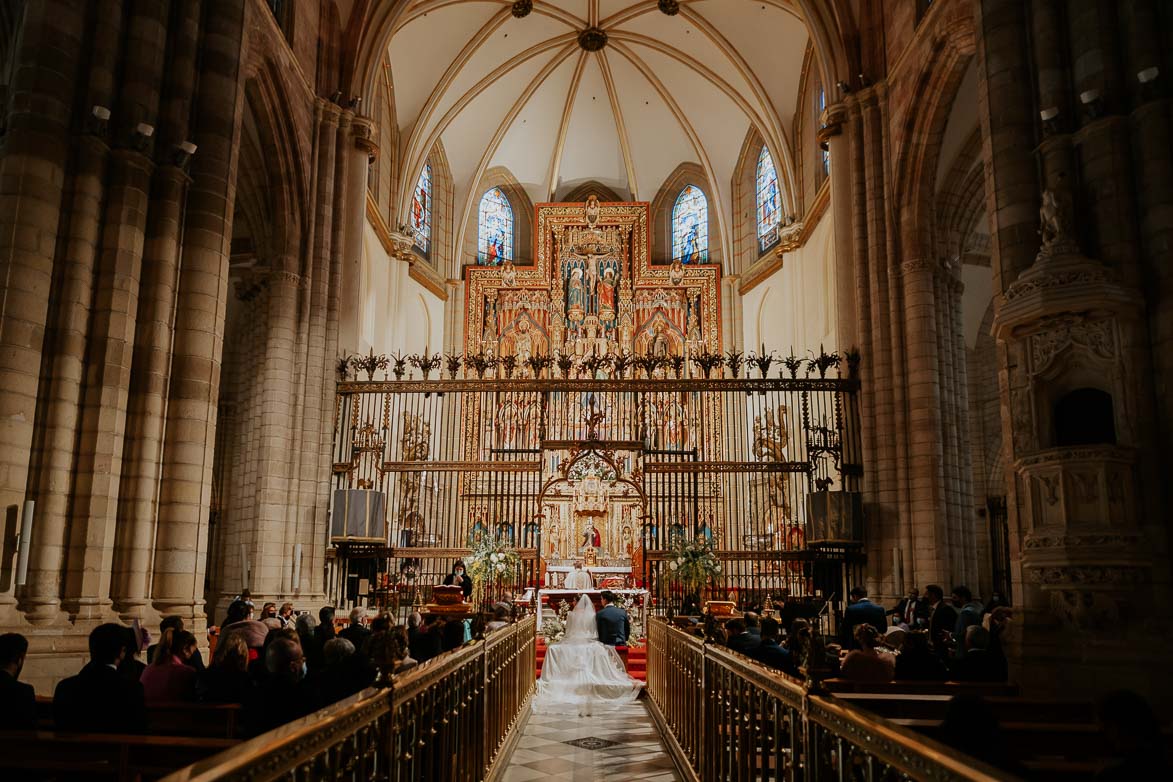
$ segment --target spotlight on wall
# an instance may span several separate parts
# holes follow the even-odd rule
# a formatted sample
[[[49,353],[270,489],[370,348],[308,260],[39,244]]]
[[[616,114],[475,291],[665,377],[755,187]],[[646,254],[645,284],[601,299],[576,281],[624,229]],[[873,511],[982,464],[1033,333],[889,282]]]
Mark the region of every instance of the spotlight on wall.
[[[174,152],[174,165],[185,170],[189,163],[191,158],[196,152],[198,148],[193,142],[185,140],[176,146]]]
[[[1081,92],[1079,95],[1080,102],[1084,105],[1088,116],[1093,119],[1097,118],[1100,114],[1102,106],[1102,94],[1100,90],[1094,88]]]
[[[109,108],[101,105],[94,105],[91,110],[90,116],[86,118],[85,124],[86,132],[96,136],[104,136],[106,132],[108,122],[111,116],[111,112]]]
[[[1148,84],[1155,80],[1159,75],[1159,68],[1155,66],[1140,70],[1136,75],[1138,82],[1142,84]]]
[[[1060,109],[1056,106],[1051,106],[1040,110],[1039,115],[1043,123],[1044,133],[1047,135],[1052,135],[1058,131],[1058,126],[1057,119],[1060,113]]]
[[[154,126],[144,122],[140,122],[135,127],[131,135],[131,145],[135,150],[145,153],[148,149],[150,145],[150,141],[154,134],[155,130]]]
[[[847,94],[852,91],[850,85],[846,81],[840,80],[837,82],[837,86],[843,94]]]

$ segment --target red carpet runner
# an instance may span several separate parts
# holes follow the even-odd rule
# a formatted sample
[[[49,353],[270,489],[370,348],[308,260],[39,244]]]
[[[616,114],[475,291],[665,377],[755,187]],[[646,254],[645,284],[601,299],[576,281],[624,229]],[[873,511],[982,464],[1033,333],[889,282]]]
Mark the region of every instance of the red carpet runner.
[[[646,682],[646,647],[642,646],[636,647],[629,647],[627,667],[628,673],[635,679]],[[536,674],[540,678],[546,647],[544,642],[539,636],[537,640],[536,653]]]

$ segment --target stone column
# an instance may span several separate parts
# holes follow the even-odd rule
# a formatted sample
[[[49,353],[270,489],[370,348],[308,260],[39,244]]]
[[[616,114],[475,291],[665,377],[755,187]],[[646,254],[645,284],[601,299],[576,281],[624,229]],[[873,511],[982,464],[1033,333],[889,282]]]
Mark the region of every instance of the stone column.
[[[191,186],[184,226],[184,243],[178,294],[184,306],[177,311],[166,424],[152,595],[154,608],[161,613],[178,613],[194,619],[197,633],[201,629],[208,517],[228,277],[228,268],[238,149],[239,64],[243,37],[244,0],[208,0],[194,137],[200,151],[193,161]]]
[[[827,107],[823,128],[818,137],[827,144],[830,157],[830,193],[835,253],[835,298],[837,333],[840,349],[851,349],[859,344],[859,323],[856,302],[856,283],[853,265],[853,241],[851,148],[843,127],[848,111],[844,102]]]
[[[47,0],[25,5],[12,83],[8,124],[0,165],[0,280],[4,280],[4,306],[0,314],[0,375],[5,379],[0,395],[0,512],[15,520],[28,493],[29,468],[32,455],[43,347],[70,139],[69,130],[86,21],[85,4],[74,0]],[[10,611],[13,604],[13,561],[4,561],[0,611]],[[16,532],[16,522],[6,528]]]
[[[166,163],[156,168],[152,184],[143,260],[140,303],[131,372],[127,430],[132,433],[125,452],[112,589],[115,607],[125,619],[140,615],[149,598],[151,562],[154,545],[157,495],[170,367],[183,212],[190,180],[185,170],[187,156],[178,145],[187,140],[198,44],[200,1],[196,0],[180,5],[172,36],[158,130],[160,156]]]

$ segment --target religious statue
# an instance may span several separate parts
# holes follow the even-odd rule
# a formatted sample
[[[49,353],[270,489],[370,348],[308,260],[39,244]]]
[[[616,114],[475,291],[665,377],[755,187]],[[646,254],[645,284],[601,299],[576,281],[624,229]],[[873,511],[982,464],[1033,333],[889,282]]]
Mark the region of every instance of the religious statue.
[[[597,528],[592,524],[584,530],[580,547],[592,547],[598,549],[601,545],[601,535]]]
[[[650,345],[650,351],[651,355],[657,358],[666,358],[670,353],[668,340],[665,335],[665,327],[663,321],[657,321],[654,327],[653,336]]]
[[[785,450],[788,444],[787,405],[779,404],[776,419],[773,410],[767,410],[764,422],[760,416],[755,419],[752,452],[759,461],[770,461],[778,463],[786,461]],[[769,478],[770,498],[771,504],[782,508],[785,515],[789,515],[789,487],[786,481],[786,475],[782,473],[772,473]]]
[[[597,286],[599,309],[600,316],[606,320],[612,319],[607,315],[613,316],[615,309],[615,274],[613,268],[609,267],[604,271],[603,276]]]
[[[596,195],[592,194],[588,198],[585,205],[585,218],[588,226],[594,228],[598,221],[601,213],[599,201]]]
[[[576,265],[571,272],[567,287],[567,316],[570,321],[581,321],[586,311],[587,305],[587,292],[584,277],[583,269]]]
[[[528,318],[522,317],[518,321],[516,334],[514,338],[514,355],[517,357],[518,363],[524,366],[526,360],[531,357],[532,351],[532,335],[530,332]]]

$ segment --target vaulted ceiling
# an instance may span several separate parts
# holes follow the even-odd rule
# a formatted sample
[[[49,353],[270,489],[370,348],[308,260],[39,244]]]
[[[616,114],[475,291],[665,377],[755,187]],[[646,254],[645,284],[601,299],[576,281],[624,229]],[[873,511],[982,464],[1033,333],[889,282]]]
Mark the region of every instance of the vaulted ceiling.
[[[701,165],[710,181],[724,237],[731,237],[732,207],[730,188],[736,163],[749,128],[755,127],[772,151],[785,191],[791,191],[789,138],[809,34],[792,0],[686,0],[675,17],[659,12],[655,0],[536,0],[528,17],[514,18],[511,0],[416,0],[402,16],[389,48],[396,116],[400,131],[404,178],[398,208],[405,210],[416,175],[436,141],[442,142],[454,179],[457,231],[477,204],[474,186],[491,166],[506,166],[535,202],[559,197],[584,180],[596,180],[636,200],[651,200],[665,179],[684,161]],[[580,33],[596,27],[607,36],[601,48],[580,44]]]

